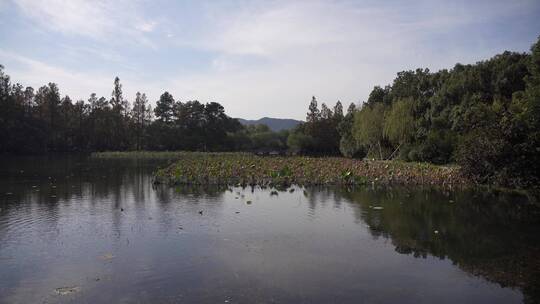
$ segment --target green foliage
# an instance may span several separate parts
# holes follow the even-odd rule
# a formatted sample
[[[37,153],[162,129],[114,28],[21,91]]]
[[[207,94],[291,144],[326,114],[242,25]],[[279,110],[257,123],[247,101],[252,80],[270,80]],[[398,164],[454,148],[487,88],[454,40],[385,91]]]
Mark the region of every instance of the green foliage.
[[[314,143],[314,139],[310,136],[305,134],[302,127],[298,127],[292,131],[289,135],[287,139],[287,146],[289,147],[290,151],[296,154],[301,153],[306,153],[313,149]]]
[[[359,145],[366,147],[370,150],[377,149],[380,157],[382,160],[381,143],[383,140],[385,106],[381,103],[375,103],[371,106],[367,105],[355,114],[352,134]]]
[[[347,114],[339,124],[338,127],[338,131],[341,138],[340,140],[339,147],[341,154],[349,158],[354,157],[361,157],[366,156],[362,148],[358,143],[352,134],[352,130],[354,122],[354,118],[356,111],[355,103],[351,103],[347,112]]]
[[[31,87],[24,89],[20,84],[11,84],[10,80],[0,67],[0,76],[0,153],[12,153],[23,154],[57,152],[94,151],[121,151],[133,149],[174,150],[195,150],[212,151],[231,150],[235,148],[230,135],[240,131],[242,127],[238,121],[227,116],[219,103],[200,104],[197,100],[184,103],[175,102],[170,94],[164,93],[161,97],[156,110],[157,120],[153,121],[152,112],[145,94],[138,92],[135,97],[133,108],[129,108],[129,102],[124,98],[120,79],[116,76],[110,101],[93,93],[86,104],[82,99],[74,103],[68,96],[62,97],[56,84],[51,83],[38,89],[35,93]],[[285,141],[282,134],[282,147]]]
[[[400,99],[393,103],[384,120],[384,136],[389,139],[392,144],[397,145],[409,142],[413,137],[415,133],[415,123],[413,115],[413,99],[410,97],[406,99]]]
[[[458,161],[465,175],[478,182],[515,187],[531,187],[539,184],[540,160],[540,47],[538,42],[531,48],[531,54],[505,52],[488,60],[469,65],[456,64],[454,68],[433,73],[426,69],[399,72],[392,84],[383,88],[377,86],[372,91],[366,104],[355,115],[352,133],[358,145],[369,148],[370,156],[387,157],[393,150],[400,149],[392,154],[405,160],[430,162],[440,164]],[[350,155],[353,145],[348,138],[348,132],[340,132],[343,155]]]
[[[540,98],[540,70],[538,66],[540,55],[540,39],[532,48],[532,52],[528,66],[529,75],[525,77],[525,90],[513,92],[511,100],[505,103],[497,100],[490,107],[482,107],[482,124],[477,124],[475,129],[463,136],[463,142],[459,148],[458,159],[466,175],[480,183],[488,183],[514,187],[538,187],[540,180],[540,126],[539,122],[540,116],[539,106]]]
[[[338,129],[339,125],[343,119],[343,107],[340,101],[337,102],[333,111],[324,103],[321,104],[321,110],[318,109],[317,100],[313,96],[306,118],[306,122],[302,125],[298,126],[291,134],[288,140],[288,146],[293,153],[315,154],[322,155],[334,155],[339,154],[340,136]]]
[[[175,107],[175,101],[173,97],[170,93],[166,92],[164,92],[160,97],[160,99],[156,102],[156,106],[154,110],[155,115],[157,119],[167,123],[170,122],[173,116],[173,107]]]
[[[235,139],[234,150],[245,151],[252,151],[258,153],[266,153],[283,152],[287,150],[287,139],[290,133],[286,130],[278,132],[274,132],[266,125],[260,124],[258,125],[251,125],[247,126],[241,130],[230,135]]]

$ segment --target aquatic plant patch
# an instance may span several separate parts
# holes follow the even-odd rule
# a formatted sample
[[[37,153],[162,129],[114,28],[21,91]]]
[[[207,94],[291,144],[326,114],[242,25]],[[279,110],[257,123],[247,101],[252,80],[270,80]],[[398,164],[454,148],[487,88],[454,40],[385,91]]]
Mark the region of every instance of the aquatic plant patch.
[[[292,184],[303,185],[356,185],[373,183],[392,184],[462,185],[468,181],[460,174],[459,167],[453,166],[438,166],[429,164],[392,161],[375,161],[333,157],[275,156],[270,157],[260,156],[248,153],[198,153],[182,153],[177,161],[168,167],[157,171],[154,176],[154,183],[161,184],[208,184],[231,185],[288,185]]]

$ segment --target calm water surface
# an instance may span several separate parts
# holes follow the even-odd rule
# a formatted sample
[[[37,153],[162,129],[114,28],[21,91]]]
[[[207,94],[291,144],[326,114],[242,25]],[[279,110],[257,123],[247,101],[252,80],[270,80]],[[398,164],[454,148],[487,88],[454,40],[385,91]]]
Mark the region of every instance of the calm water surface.
[[[375,188],[339,189],[291,188],[276,192],[271,189],[234,188],[230,189],[152,187],[151,174],[156,167],[166,165],[166,160],[91,160],[80,158],[19,158],[0,160],[0,303],[369,303],[535,303],[540,301],[540,215],[538,207],[520,196],[474,192],[447,192],[425,189],[381,189]]]

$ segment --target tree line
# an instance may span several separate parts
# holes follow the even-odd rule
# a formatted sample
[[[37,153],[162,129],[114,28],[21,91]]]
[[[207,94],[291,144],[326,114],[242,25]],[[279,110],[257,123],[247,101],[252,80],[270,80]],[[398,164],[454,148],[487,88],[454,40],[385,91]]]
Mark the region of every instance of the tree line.
[[[540,158],[540,41],[536,41],[529,53],[506,52],[475,64],[457,64],[451,69],[432,72],[427,69],[421,69],[399,72],[391,85],[374,87],[367,101],[358,106],[350,104],[345,113],[340,100],[331,108],[324,103],[320,105],[314,96],[310,102],[305,122],[290,131],[273,132],[266,126],[242,126],[237,120],[226,115],[223,106],[216,102],[202,103],[196,100],[181,102],[165,91],[152,109],[145,94],[138,91],[132,104],[124,97],[120,80],[115,78],[110,99],[91,94],[87,101],[81,100],[74,102],[67,96],[62,97],[56,84],[50,83],[36,90],[12,83],[0,64],[0,153],[32,154],[56,152],[131,150],[241,151],[284,152],[315,155],[336,155],[429,162],[440,164],[457,163],[462,166],[464,173],[478,182],[518,187],[527,187],[539,184]]]
[[[427,69],[399,72],[391,84],[384,87],[376,86],[358,110],[353,103],[344,117],[341,102],[337,103],[332,112],[324,103],[319,111],[315,97],[310,104],[305,123],[292,131],[288,139],[290,146],[296,150],[306,153],[312,152],[339,153],[348,157],[366,157],[378,159],[397,159],[441,164],[458,163],[464,173],[477,182],[515,187],[538,187],[540,173],[540,38],[531,48],[531,53],[506,52],[475,64],[457,64],[451,69],[431,72]]]

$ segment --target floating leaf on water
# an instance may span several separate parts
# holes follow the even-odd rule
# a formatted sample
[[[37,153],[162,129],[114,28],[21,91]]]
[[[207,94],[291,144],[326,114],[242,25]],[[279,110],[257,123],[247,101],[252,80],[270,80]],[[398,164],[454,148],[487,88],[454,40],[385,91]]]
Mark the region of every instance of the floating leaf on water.
[[[112,260],[115,256],[111,253],[107,253],[105,254],[101,256],[100,255],[100,259],[108,261]]]
[[[63,295],[61,296],[72,294],[80,291],[81,289],[80,287],[76,286],[68,286],[64,287],[61,287],[57,288],[53,291],[59,295]]]

